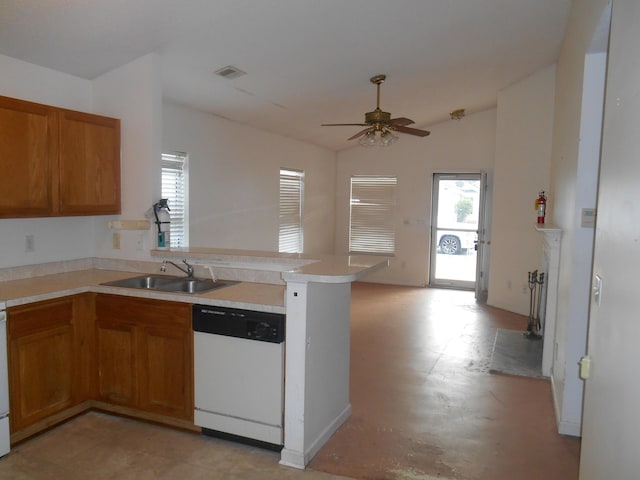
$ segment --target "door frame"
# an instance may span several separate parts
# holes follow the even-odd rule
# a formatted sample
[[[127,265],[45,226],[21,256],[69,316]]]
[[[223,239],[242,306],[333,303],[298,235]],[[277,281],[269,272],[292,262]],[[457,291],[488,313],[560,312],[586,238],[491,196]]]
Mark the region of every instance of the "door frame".
[[[427,283],[430,287],[474,290],[476,298],[481,299],[486,298],[486,284],[488,279],[486,269],[488,262],[488,253],[485,248],[486,242],[485,228],[490,210],[486,204],[488,187],[487,172],[483,170],[439,170],[430,172],[431,194],[430,237],[428,278]],[[437,229],[435,223],[438,207],[438,199],[436,193],[436,179],[445,176],[449,176],[453,178],[469,179],[480,180],[479,197],[479,204],[477,234],[476,272],[474,282],[446,283],[434,282],[437,250]]]

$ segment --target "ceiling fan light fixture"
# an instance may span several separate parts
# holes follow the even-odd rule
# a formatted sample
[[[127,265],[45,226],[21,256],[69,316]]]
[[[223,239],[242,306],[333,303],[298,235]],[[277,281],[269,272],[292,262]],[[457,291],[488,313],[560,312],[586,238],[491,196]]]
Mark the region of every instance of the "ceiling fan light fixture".
[[[380,137],[381,145],[384,146],[389,146],[394,143],[398,140],[398,136],[394,135],[391,131],[387,130],[386,130],[381,133]]]
[[[371,130],[361,137],[359,141],[359,144],[363,146],[375,146],[377,141],[376,139],[376,135],[375,131]]]
[[[372,146],[390,146],[398,140],[398,136],[394,135],[390,130],[384,128],[379,130],[372,130],[368,132],[360,138],[359,143],[360,145],[369,147]]]
[[[369,80],[376,85],[376,108],[372,111],[365,113],[365,118],[364,123],[344,123],[322,124],[322,126],[361,126],[365,128],[348,138],[348,140],[358,139],[359,144],[363,146],[389,146],[399,139],[393,132],[395,132],[422,137],[430,135],[430,131],[407,127],[415,122],[405,117],[391,118],[391,114],[380,109],[380,86],[386,80],[386,75],[376,75]]]

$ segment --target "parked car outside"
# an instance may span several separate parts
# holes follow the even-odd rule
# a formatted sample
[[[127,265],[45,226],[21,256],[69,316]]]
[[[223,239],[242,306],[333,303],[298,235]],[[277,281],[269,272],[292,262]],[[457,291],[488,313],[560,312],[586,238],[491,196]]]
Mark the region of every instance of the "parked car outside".
[[[440,254],[441,253],[449,255],[457,255],[475,248],[477,240],[477,234],[475,231],[443,230],[438,231],[437,243]]]

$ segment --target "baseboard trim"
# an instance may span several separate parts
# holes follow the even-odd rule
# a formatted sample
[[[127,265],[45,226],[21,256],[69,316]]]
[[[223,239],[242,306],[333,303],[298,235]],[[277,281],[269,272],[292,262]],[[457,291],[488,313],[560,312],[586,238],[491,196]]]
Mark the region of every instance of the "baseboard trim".
[[[91,401],[91,408],[105,412],[135,419],[164,425],[175,428],[198,433],[201,432],[201,428],[195,425],[191,419],[187,420],[149,412],[133,408],[109,403],[97,400]]]
[[[279,463],[282,465],[300,469],[305,469],[306,466],[330,438],[350,416],[352,409],[349,403],[345,408],[316,438],[304,452],[293,450],[286,448],[286,437],[285,440],[285,447],[281,453],[281,459]]]
[[[10,442],[12,446],[24,440],[58,425],[91,409],[92,405],[91,399],[49,416],[44,419],[25,428],[10,434]]]
[[[581,423],[570,422],[562,420],[560,410],[559,402],[552,369],[551,371],[550,380],[552,391],[553,402],[555,419],[557,430],[559,434],[577,437],[581,437]]]

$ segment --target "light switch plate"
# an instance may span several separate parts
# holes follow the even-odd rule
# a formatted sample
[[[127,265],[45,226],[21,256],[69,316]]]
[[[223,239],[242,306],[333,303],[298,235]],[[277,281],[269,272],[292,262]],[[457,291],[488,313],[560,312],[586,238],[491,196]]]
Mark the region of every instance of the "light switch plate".
[[[597,306],[600,306],[602,296],[602,292],[603,282],[602,278],[597,273],[594,278],[592,289],[593,297],[594,301]]]

